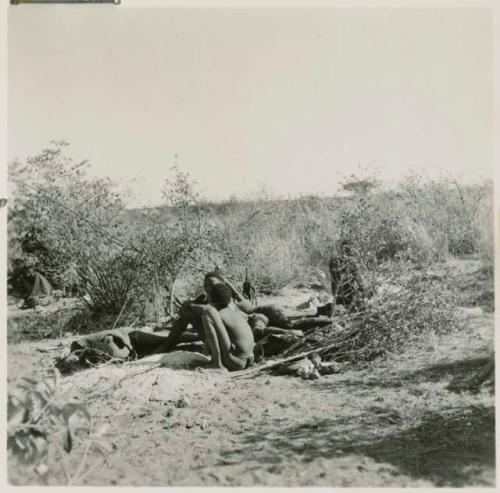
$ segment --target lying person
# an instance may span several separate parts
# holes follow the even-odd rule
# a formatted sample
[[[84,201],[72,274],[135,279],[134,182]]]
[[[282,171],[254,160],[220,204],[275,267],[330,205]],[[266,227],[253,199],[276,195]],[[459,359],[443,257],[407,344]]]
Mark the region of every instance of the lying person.
[[[265,315],[259,313],[249,316],[249,323],[252,329],[256,344],[254,350],[254,355],[257,362],[261,361],[265,357],[277,355],[289,347],[295,341],[304,336],[304,333],[300,330],[285,329],[278,327],[268,326],[269,320]]]
[[[219,368],[224,367],[230,370],[242,369],[250,365],[253,361],[254,340],[252,330],[245,319],[245,310],[249,311],[254,308],[244,300],[233,300],[233,293],[230,287],[226,285],[222,277],[213,272],[205,275],[204,286],[205,294],[193,301],[184,303],[181,307],[178,319],[169,335],[165,336],[138,330],[122,330],[104,331],[73,343],[71,351],[81,351],[88,346],[96,346],[101,352],[117,358],[141,358],[152,354],[170,352],[180,342],[204,341],[207,354],[211,354],[214,366]],[[185,330],[190,324],[195,331]],[[217,339],[213,338],[215,332]]]

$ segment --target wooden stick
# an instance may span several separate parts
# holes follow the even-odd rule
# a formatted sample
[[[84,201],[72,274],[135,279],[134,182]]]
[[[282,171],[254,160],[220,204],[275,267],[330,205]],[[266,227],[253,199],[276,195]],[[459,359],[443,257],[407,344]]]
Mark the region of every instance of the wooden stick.
[[[120,319],[123,312],[128,301],[128,296],[126,296],[124,302],[120,311],[117,317],[114,322],[113,326],[112,326],[111,330],[114,330],[117,324]]]
[[[221,273],[222,274],[220,274],[224,281],[227,285],[233,292],[233,297],[236,298],[236,301],[241,301],[245,299],[240,291]]]
[[[186,265],[196,270],[198,270],[205,273],[209,272],[209,270],[203,267],[201,267],[197,265],[190,263],[192,262],[187,262]]]
[[[278,357],[285,357],[297,348],[300,347],[301,344],[306,341],[307,337],[308,336],[303,336],[303,337],[294,342],[291,346],[280,353],[279,352]]]
[[[170,290],[169,307],[169,311],[171,316],[173,317],[175,314],[174,312],[175,308],[174,300],[175,292],[175,283],[176,279],[174,278],[171,284]]]
[[[159,285],[158,272],[156,268],[155,269],[153,283],[153,295],[154,299],[153,302],[155,314],[156,327],[160,327],[160,301],[159,303],[160,291]]]

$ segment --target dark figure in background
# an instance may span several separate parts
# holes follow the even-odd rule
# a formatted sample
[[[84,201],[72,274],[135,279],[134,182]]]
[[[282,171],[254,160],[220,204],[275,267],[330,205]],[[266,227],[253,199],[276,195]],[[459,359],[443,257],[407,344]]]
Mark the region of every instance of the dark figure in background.
[[[361,308],[364,304],[365,292],[366,290],[364,285],[349,241],[345,239],[340,241],[339,251],[337,255],[332,255],[329,262],[329,269],[331,277],[331,287],[335,305],[341,304],[348,310]]]

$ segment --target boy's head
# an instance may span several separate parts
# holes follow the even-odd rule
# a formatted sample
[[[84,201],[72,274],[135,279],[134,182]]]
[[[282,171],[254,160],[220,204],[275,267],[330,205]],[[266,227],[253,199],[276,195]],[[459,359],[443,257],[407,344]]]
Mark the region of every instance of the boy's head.
[[[217,285],[218,284],[225,284],[223,279],[218,273],[214,272],[210,272],[205,275],[204,280],[204,289],[208,296],[212,290],[213,286]]]
[[[210,301],[211,303],[220,307],[224,307],[228,306],[232,299],[232,293],[230,288],[226,284],[222,283],[218,283],[213,285],[210,292]]]

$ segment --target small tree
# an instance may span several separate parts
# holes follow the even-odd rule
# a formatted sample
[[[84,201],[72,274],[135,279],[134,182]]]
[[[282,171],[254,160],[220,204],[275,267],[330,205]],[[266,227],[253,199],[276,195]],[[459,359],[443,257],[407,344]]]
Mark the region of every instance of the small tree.
[[[173,178],[165,182],[162,195],[166,203],[161,214],[157,211],[148,211],[142,216],[134,241],[136,248],[144,253],[146,261],[141,275],[145,289],[150,289],[156,283],[157,289],[166,293],[169,300],[166,306],[167,312],[174,313],[174,284],[181,274],[190,269],[192,264],[203,265],[207,263],[212,256],[216,247],[214,240],[217,236],[217,227],[208,220],[207,213],[202,211],[199,205],[199,195],[196,189],[196,185],[190,178],[189,174],[181,171],[178,167],[173,166]]]
[[[367,194],[380,185],[378,181],[374,178],[366,179],[358,179],[352,174],[348,181],[342,184],[342,189],[357,194]]]

